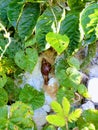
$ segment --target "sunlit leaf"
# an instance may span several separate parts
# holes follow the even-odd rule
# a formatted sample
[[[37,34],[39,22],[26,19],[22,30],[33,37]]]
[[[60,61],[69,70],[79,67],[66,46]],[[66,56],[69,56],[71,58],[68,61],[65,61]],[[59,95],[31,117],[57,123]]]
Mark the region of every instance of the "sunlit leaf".
[[[49,44],[55,49],[58,54],[60,54],[68,47],[69,39],[66,35],[57,34],[52,32],[50,32],[46,35],[46,39]]]
[[[62,116],[56,115],[48,115],[46,118],[46,119],[50,124],[61,127],[64,126],[65,126],[65,120]]]
[[[53,10],[56,17],[57,21],[59,21],[61,17],[62,12],[63,13],[62,9],[58,6],[54,6],[50,8],[48,8],[45,10],[44,10],[43,14],[39,17],[36,25],[36,31],[35,32],[36,40],[38,47],[38,48],[40,52],[45,49],[46,42],[45,38],[47,33],[51,31],[52,31],[52,27],[51,27],[53,23],[55,20],[52,10]]]
[[[67,117],[69,113],[70,109],[70,104],[67,98],[64,97],[62,101],[63,110],[64,112],[64,116],[66,116]]]
[[[63,110],[61,106],[57,101],[53,101],[51,104],[51,108],[53,109],[55,113],[61,116],[63,116]]]
[[[82,110],[83,109],[77,109],[71,113],[70,114],[68,118],[68,121],[71,122],[75,121],[81,116]]]

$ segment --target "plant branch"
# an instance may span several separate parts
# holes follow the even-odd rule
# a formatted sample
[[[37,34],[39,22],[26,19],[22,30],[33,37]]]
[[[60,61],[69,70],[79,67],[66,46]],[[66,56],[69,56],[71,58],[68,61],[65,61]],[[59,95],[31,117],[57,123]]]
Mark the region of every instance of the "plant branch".
[[[2,59],[4,54],[9,46],[11,42],[10,33],[8,32],[7,31],[4,26],[0,23],[0,31],[3,30],[5,32],[4,37],[8,39],[8,42],[5,46],[4,51],[0,46],[0,50],[2,50],[2,52],[0,56],[0,62],[1,60]]]

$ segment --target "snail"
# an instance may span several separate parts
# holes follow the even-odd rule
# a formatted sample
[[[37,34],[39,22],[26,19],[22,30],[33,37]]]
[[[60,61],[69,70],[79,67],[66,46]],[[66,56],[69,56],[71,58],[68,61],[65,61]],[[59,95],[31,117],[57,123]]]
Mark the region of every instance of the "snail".
[[[41,72],[44,78],[44,84],[47,85],[48,83],[49,78],[49,74],[51,70],[51,64],[44,58],[42,59]]]

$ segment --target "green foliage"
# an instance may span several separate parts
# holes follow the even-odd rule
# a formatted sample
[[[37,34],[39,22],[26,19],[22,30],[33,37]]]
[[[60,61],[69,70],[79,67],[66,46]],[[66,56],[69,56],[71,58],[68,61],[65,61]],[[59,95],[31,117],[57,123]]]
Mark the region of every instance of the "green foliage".
[[[68,116],[68,115],[70,111],[70,104],[67,98],[63,98],[62,103],[62,104],[64,115]]]
[[[9,4],[11,0],[0,0],[0,21],[2,21],[7,27],[8,25],[7,26],[8,23],[7,10]]]
[[[90,96],[88,93],[86,86],[82,84],[81,83],[78,87],[78,93],[82,95],[83,97],[87,98],[91,97]]]
[[[57,96],[57,100],[60,104],[61,103],[64,96],[66,96],[69,101],[72,102],[74,101],[71,99],[75,98],[74,91],[75,90],[71,87],[65,88],[67,87],[60,87],[57,93],[56,98]]]
[[[22,0],[20,0],[16,1],[18,0],[14,0],[10,2],[8,8],[7,13],[9,20],[9,21],[15,28],[17,25],[17,23],[19,19],[19,14],[20,16],[22,9],[23,11],[23,3],[20,3],[24,1]]]
[[[78,70],[80,69],[80,64],[79,60],[74,57],[69,57],[67,61],[69,65],[69,66],[74,67]]]
[[[82,115],[79,119],[77,123],[78,123],[78,127],[81,129],[86,127],[87,129],[89,127],[91,130],[96,129],[97,130],[98,126],[98,122],[97,124],[98,118],[98,111],[97,110],[89,109],[90,110],[85,110],[82,114]],[[85,130],[84,128],[83,130]]]
[[[64,35],[65,33],[69,38],[70,40],[68,48],[67,53],[72,54],[73,51],[77,48],[78,48],[80,42],[81,36],[80,37],[79,23],[79,13],[77,12],[74,12],[66,14],[65,18],[64,19],[61,23],[60,29],[60,33]]]
[[[77,120],[80,116],[82,112],[82,110],[81,109],[77,109],[71,113],[68,118],[70,123],[71,122],[72,122]]]
[[[24,50],[20,50],[20,51],[16,53],[15,58],[15,63],[22,69],[29,72],[32,72],[37,62],[38,58],[38,54],[36,50],[36,49],[27,48],[27,49],[23,51]]]
[[[96,32],[97,30],[98,18],[97,14],[98,16],[97,12],[98,14],[98,4],[96,3],[90,5],[84,10],[83,11],[81,15],[81,25],[84,32],[85,38],[85,44],[95,43],[94,42],[96,41],[96,37],[98,37]]]
[[[32,127],[34,127],[34,124],[32,120],[33,112],[32,108],[21,102],[16,102],[15,104],[11,105],[11,109],[10,107],[9,111],[7,106],[1,107],[0,108],[0,128],[1,130],[6,129],[14,130],[16,129],[20,130],[24,129],[25,130],[27,129],[32,130]],[[2,113],[3,111],[3,115]]]
[[[88,51],[87,55],[84,59],[83,63],[81,65],[81,69],[85,72],[87,73],[88,70],[85,69],[88,64],[89,66],[89,62],[90,63],[92,58],[96,55],[96,43],[94,44],[95,43],[91,44],[88,46]]]
[[[46,43],[45,37],[47,33],[52,31],[52,26],[51,28],[52,25],[55,20],[55,18],[56,16],[56,19],[59,20],[60,20],[61,16],[62,12],[63,13],[61,8],[59,6],[55,6],[51,8],[47,8],[43,13],[38,19],[36,26],[35,37],[36,35],[36,40],[38,47],[39,51],[40,51],[44,50]],[[55,17],[54,16],[53,13],[54,11]]]
[[[80,72],[75,68],[80,68],[79,63],[77,66],[78,60],[76,60],[73,56],[69,58],[68,59],[68,60],[65,59],[67,58],[62,57],[64,58],[60,58],[60,61],[59,59],[55,66],[56,74],[55,72],[57,79],[58,79],[61,86],[58,91],[57,94],[57,99],[59,102],[59,104],[62,100],[63,96],[65,96],[72,102],[73,97],[75,97],[74,93],[77,91],[78,87],[78,86],[81,82],[81,77]],[[67,66],[67,68],[64,67]],[[66,64],[66,60],[67,62]]]
[[[0,107],[6,105],[8,101],[8,95],[4,88],[0,88]]]
[[[50,32],[46,35],[46,39],[49,44],[55,49],[58,54],[61,54],[67,47],[69,42],[69,38],[65,35],[62,35],[51,32]]]
[[[5,83],[6,85],[7,79],[7,78],[5,74],[1,73],[0,74],[0,88],[4,87]]]
[[[11,106],[10,113],[10,119],[12,123],[17,124],[20,126],[21,126],[22,124],[23,128],[27,127],[30,128],[28,127],[33,127],[33,124],[32,119],[33,113],[32,108],[28,106],[23,103],[19,102],[17,102]]]
[[[77,93],[81,96],[88,98],[89,96],[86,88],[81,82],[81,77],[79,71],[82,67],[83,71],[93,56],[95,55],[96,48],[95,43],[98,39],[98,5],[97,0],[49,0],[0,0],[0,130],[31,130],[35,127],[32,118],[33,113],[32,108],[36,109],[42,106],[45,101],[44,92],[39,92],[32,87],[28,85],[24,86],[24,88],[19,88],[17,81],[21,82],[20,76],[21,78],[24,72],[28,72],[32,73],[38,61],[38,59],[46,50],[49,46],[54,52],[58,52],[52,57],[57,57],[56,62],[57,63],[53,63],[52,70],[59,83],[60,86],[57,92],[57,101],[52,102],[51,106],[55,113],[54,115],[49,115],[47,118],[51,124],[62,127],[61,130],[72,129],[78,125],[80,130],[90,129],[94,130],[98,128],[97,122],[97,111],[84,111],[80,118],[81,111],[80,109],[72,111],[70,103],[72,104],[75,99],[75,93]],[[88,46],[88,52],[81,66],[79,62],[74,56],[75,52],[84,46]],[[52,125],[47,126],[46,124],[45,129],[53,130],[58,129]],[[10,104],[10,113],[8,113],[8,108],[7,104]],[[23,102],[16,102],[21,100]],[[80,119],[77,121],[78,117]],[[15,102],[14,104],[11,103]]]
[[[89,124],[87,124],[84,126],[85,127],[80,130],[96,130],[94,125],[91,123]]]
[[[59,105],[61,104],[59,104],[55,101],[52,102],[51,106],[54,111],[56,114],[52,115],[48,115],[46,118],[49,123],[54,125],[57,126],[62,127],[66,125],[67,130],[68,128],[68,122],[72,122],[77,120],[80,116],[82,112],[82,110],[81,109],[77,109],[74,111],[70,113],[70,104],[68,100],[66,100],[68,99],[64,97],[62,101],[62,106]]]
[[[8,17],[10,22],[14,27],[18,29],[19,36],[23,39],[25,40],[32,35],[32,32],[35,26],[37,19],[39,15],[40,10],[39,8],[39,4],[33,4],[29,3],[25,5],[26,4],[22,1],[24,0],[13,0],[15,1],[11,1],[8,7]],[[34,13],[35,12],[37,13]]]
[[[84,2],[83,4],[83,0],[77,0],[79,1],[75,0],[68,0],[68,6],[72,9],[70,10],[76,11],[80,11],[84,8],[85,4]]]
[[[15,101],[19,100],[19,94],[21,90],[20,88],[16,86],[13,80],[14,79],[8,78],[7,81],[6,86],[5,84],[4,88],[8,94],[8,99],[10,104],[12,102],[10,101]]]
[[[24,9],[21,16],[19,21],[18,24],[18,31],[19,35],[22,39],[26,40],[31,36],[37,21],[40,11],[39,4],[27,4],[24,8]]]
[[[42,130],[56,130],[56,128],[52,125],[47,125],[49,126],[45,126]]]
[[[64,117],[63,117],[59,115],[48,115],[50,116],[46,116],[48,117],[46,118],[49,123],[55,125],[56,126],[60,126],[61,127],[65,126],[65,121]]]
[[[20,91],[19,99],[23,102],[28,104],[32,106],[33,109],[36,109],[40,107],[44,104],[44,96],[43,92],[39,92],[35,89],[29,85],[27,85],[29,84],[25,85],[21,92]]]

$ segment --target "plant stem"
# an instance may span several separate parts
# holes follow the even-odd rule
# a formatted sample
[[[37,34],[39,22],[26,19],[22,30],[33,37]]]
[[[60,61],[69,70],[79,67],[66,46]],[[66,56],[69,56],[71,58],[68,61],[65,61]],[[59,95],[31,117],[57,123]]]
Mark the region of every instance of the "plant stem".
[[[66,119],[66,130],[68,130],[68,121]]]

